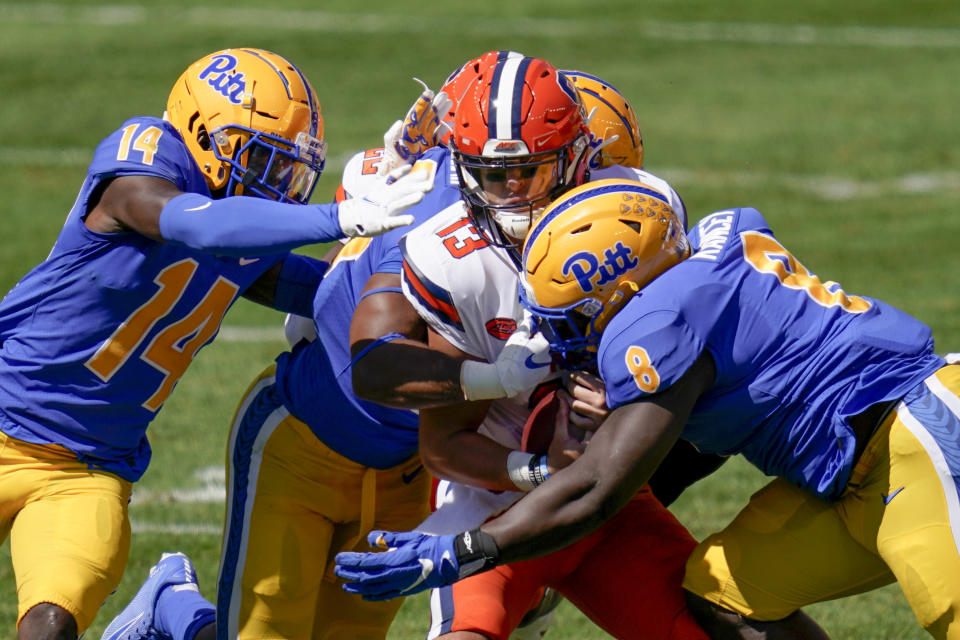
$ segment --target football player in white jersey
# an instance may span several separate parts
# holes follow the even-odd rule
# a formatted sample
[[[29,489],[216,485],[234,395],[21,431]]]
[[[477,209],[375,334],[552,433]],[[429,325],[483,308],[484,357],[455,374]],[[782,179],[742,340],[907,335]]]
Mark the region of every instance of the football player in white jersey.
[[[603,143],[591,145],[584,107],[573,83],[545,61],[512,52],[490,52],[473,80],[457,96],[451,148],[464,200],[445,209],[402,239],[404,294],[427,324],[428,351],[419,340],[399,338],[368,348],[387,334],[415,337],[392,319],[407,317],[398,295],[371,295],[358,305],[352,328],[353,352],[369,351],[354,362],[354,386],[359,395],[389,404],[420,407],[420,452],[428,471],[446,480],[440,487],[441,507],[419,529],[442,534],[476,526],[542,482],[554,468],[570,461],[560,446],[548,455],[521,451],[521,430],[530,415],[530,389],[549,375],[549,358],[523,315],[516,295],[518,248],[532,220],[552,200],[588,178],[591,156],[599,158]],[[506,638],[540,597],[544,584],[557,588],[610,633],[623,638],[642,629],[652,637],[706,637],[687,612],[680,586],[684,561],[695,543],[683,527],[645,489],[612,523],[590,538],[542,561],[503,567],[432,594],[433,627],[429,636]],[[604,576],[624,560],[611,550],[627,543],[617,535],[639,529],[649,531],[659,549],[639,559],[631,574],[647,576],[640,607],[636,598],[613,597]],[[668,183],[640,169],[611,164],[593,171],[597,177],[630,177],[667,198],[677,211],[684,212],[683,203]]]

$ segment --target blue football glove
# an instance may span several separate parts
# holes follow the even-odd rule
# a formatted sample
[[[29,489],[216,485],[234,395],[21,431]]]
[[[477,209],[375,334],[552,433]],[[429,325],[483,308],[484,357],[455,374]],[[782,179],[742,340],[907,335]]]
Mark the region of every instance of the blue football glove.
[[[366,600],[376,601],[411,595],[424,590],[449,585],[459,579],[459,564],[456,556],[455,543],[456,535],[435,536],[414,532],[401,533],[374,531],[367,536],[370,545],[388,549],[384,552],[359,553],[355,552],[341,552],[336,555],[336,575],[348,581],[343,587],[346,592],[359,594]]]

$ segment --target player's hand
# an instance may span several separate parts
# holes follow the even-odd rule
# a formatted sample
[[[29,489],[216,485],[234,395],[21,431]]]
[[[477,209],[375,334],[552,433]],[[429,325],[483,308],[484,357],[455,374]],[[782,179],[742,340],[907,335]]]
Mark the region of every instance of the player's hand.
[[[379,553],[340,552],[336,556],[336,575],[348,581],[343,587],[344,591],[361,595],[366,600],[385,600],[414,594],[418,592],[451,584],[459,578],[459,565],[455,548],[455,535],[434,536],[415,532],[396,533],[392,532],[374,531],[367,536],[370,544],[387,550]]]
[[[413,78],[423,86],[423,91],[408,111],[404,119],[396,121],[384,135],[384,154],[377,173],[384,175],[397,168],[407,164],[412,164],[419,155],[429,148],[437,145],[449,128],[443,121],[443,117],[449,110],[453,102],[445,92],[435,94],[422,81]]]
[[[406,165],[393,171],[384,179],[379,179],[379,184],[360,196],[346,199],[339,204],[339,224],[344,234],[349,237],[361,236],[366,237],[380,235],[398,227],[412,224],[415,216],[407,214],[402,215],[408,208],[421,201],[425,193],[433,187],[432,177],[428,171],[411,172],[411,165]]]
[[[567,373],[564,377],[564,387],[572,399],[570,417],[570,422],[577,427],[585,431],[596,431],[610,413],[606,403],[605,386],[601,378],[585,371],[575,371]]]
[[[524,316],[517,328],[507,341],[502,351],[493,363],[465,361],[461,369],[461,382],[465,398],[469,400],[489,399],[514,396],[522,392],[533,388],[551,376],[552,372],[551,367],[552,361],[547,340],[536,328],[535,321],[530,313],[525,311]]]

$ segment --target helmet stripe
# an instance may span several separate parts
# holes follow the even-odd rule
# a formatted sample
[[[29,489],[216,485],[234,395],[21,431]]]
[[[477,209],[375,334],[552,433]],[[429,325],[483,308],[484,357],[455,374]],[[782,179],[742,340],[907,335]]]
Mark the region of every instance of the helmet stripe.
[[[309,83],[299,68],[288,61],[286,61],[289,65],[297,74],[302,84],[307,95],[308,105],[311,112],[311,121],[309,134],[315,137],[318,130],[317,106],[314,101],[314,96]],[[277,66],[254,50],[245,49],[246,52],[260,59],[273,69],[276,74],[280,77],[286,90],[288,99],[293,99],[288,79],[280,70]]]
[[[609,107],[620,120],[629,134],[630,136],[632,145],[636,146],[637,142],[635,139],[634,132],[628,119],[616,106],[611,103],[598,93],[589,89],[584,88],[580,88],[579,91],[584,92],[594,97],[601,102]]]
[[[523,255],[523,260],[526,260],[527,254],[542,231],[549,223],[571,207],[593,197],[615,192],[627,192],[645,195],[655,198],[670,206],[669,200],[662,194],[641,184],[631,184],[619,183],[617,184],[598,186],[594,188],[588,189],[556,206],[539,220],[529,234],[525,241]]]
[[[488,124],[488,137],[496,139],[521,139],[520,127],[522,114],[522,92],[526,70],[532,59],[525,57],[508,56],[498,59],[491,85],[490,101],[491,109],[490,120]]]
[[[617,116],[623,124],[625,129],[629,132],[633,146],[636,146],[637,142],[634,138],[634,132],[627,117],[611,103],[596,91],[583,87],[578,87],[577,90],[589,94],[609,107]],[[581,78],[592,80],[610,89],[621,96],[624,96],[618,89],[608,82],[594,75],[580,71],[566,70],[559,72],[572,79]]]
[[[269,60],[253,50],[245,49],[244,51],[260,59],[274,70],[275,73],[281,78],[287,94],[287,99],[292,99],[292,95],[290,89],[287,79],[273,63]]]

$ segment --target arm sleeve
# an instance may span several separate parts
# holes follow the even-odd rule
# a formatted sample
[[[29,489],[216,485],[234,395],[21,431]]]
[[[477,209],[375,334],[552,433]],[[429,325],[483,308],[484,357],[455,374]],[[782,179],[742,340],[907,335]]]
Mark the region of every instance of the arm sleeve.
[[[313,302],[317,288],[330,263],[307,256],[296,254],[289,254],[283,262],[276,286],[274,301],[275,308],[282,311],[309,318],[313,318]]]
[[[172,198],[162,209],[159,220],[160,231],[165,241],[201,251],[237,257],[247,257],[285,252],[306,244],[327,242],[344,237],[338,221],[338,207],[336,203],[313,205],[288,204],[246,196],[235,196],[217,200],[195,193],[185,193]]]

